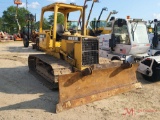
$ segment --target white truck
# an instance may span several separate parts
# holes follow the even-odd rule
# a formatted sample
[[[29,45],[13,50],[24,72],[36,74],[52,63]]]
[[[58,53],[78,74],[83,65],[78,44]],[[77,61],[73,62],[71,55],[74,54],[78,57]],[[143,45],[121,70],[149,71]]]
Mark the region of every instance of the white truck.
[[[102,57],[106,57],[112,60],[123,60],[124,62],[133,63],[138,60],[140,60],[147,56],[148,56],[148,51],[150,47],[150,45],[147,31],[146,22],[141,19],[115,19],[113,20],[112,21],[112,32],[109,34],[102,34],[99,36],[98,36],[100,41],[99,44],[99,46],[100,50],[99,50],[101,58]]]

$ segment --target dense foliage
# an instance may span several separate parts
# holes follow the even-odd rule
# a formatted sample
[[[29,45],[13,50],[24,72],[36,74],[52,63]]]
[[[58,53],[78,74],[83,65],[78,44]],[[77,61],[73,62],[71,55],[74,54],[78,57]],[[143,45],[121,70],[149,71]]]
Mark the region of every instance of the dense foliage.
[[[14,33],[18,31],[18,25],[16,20],[16,16],[18,20],[20,25],[21,25],[21,27],[25,26],[26,25],[25,14],[29,13],[29,11],[28,11],[24,8],[18,8],[14,6],[11,6],[7,8],[8,9],[4,11],[3,14],[3,15],[0,19],[0,30],[11,33]],[[17,16],[16,15],[16,9],[17,9]]]
[[[18,8],[14,6],[11,6],[6,9],[8,10],[4,10],[3,13],[2,17],[0,17],[0,31],[2,31],[7,32],[11,34],[18,33],[19,28],[17,23],[16,18],[17,18],[21,27],[22,28],[27,25],[28,22],[27,21],[25,15],[31,12],[29,12],[29,11],[24,8]],[[53,19],[54,14],[51,15],[47,17],[49,18],[44,18],[43,25],[43,29],[50,29],[50,26],[53,25]],[[58,16],[57,23],[59,23],[63,24],[64,22],[64,15],[60,13],[58,13]],[[39,29],[39,21],[35,22],[33,22],[34,29]],[[16,14],[16,9],[17,11],[17,17]]]

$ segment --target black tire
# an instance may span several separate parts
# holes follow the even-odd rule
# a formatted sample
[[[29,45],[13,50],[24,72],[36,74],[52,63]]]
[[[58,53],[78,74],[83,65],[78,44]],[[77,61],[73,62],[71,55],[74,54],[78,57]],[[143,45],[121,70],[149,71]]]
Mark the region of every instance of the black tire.
[[[151,82],[156,82],[157,80],[156,75],[149,76],[142,74],[143,78],[148,81]]]
[[[160,74],[159,76],[160,70],[160,69],[156,69],[159,67],[157,63],[155,62],[154,61],[152,68],[153,73],[152,76],[148,76],[143,74],[142,75],[144,79],[150,82],[155,82],[159,80],[160,80]]]
[[[160,51],[159,51],[155,53],[154,56],[160,56]]]
[[[29,41],[27,37],[28,36],[24,36],[23,41],[24,47],[28,47],[29,45]]]

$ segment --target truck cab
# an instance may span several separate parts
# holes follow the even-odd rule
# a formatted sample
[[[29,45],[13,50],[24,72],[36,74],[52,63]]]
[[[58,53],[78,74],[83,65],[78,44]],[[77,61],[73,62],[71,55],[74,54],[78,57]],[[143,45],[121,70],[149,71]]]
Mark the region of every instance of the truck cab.
[[[112,60],[124,60],[127,62],[134,62],[135,59],[140,59],[146,56],[147,56],[147,52],[150,46],[149,40],[147,32],[146,22],[141,19],[119,19],[121,18],[113,20],[112,30],[110,34],[104,34],[99,36],[100,42],[100,56],[105,57],[107,57]]]

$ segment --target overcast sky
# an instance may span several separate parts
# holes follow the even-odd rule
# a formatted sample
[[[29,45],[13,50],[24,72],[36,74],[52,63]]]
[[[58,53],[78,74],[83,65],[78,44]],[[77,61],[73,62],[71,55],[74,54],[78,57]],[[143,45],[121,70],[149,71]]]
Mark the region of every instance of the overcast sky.
[[[109,12],[113,10],[117,10],[118,12],[118,14],[114,16],[122,18],[126,18],[127,15],[131,16],[131,18],[141,18],[147,21],[147,20],[151,20],[155,18],[160,19],[160,0],[98,0],[100,1],[99,3],[95,3],[91,16],[91,21],[95,16],[97,19],[103,7],[107,7],[108,9],[108,11],[103,12],[101,19],[106,19]],[[84,0],[27,0],[28,4],[28,9],[31,13],[35,14],[36,12],[37,16],[37,20],[39,20],[40,16],[41,8],[54,2],[63,2],[67,3],[74,2],[78,5],[82,5],[84,4]],[[8,6],[14,5],[14,0],[0,0],[0,16],[2,16],[4,10],[6,10]],[[88,7],[86,13],[86,15],[87,17],[92,3],[90,0],[88,3],[87,1]],[[24,3],[19,7],[26,7],[26,0],[20,0]],[[72,20],[72,18],[76,18],[76,14],[75,16],[70,16]]]

